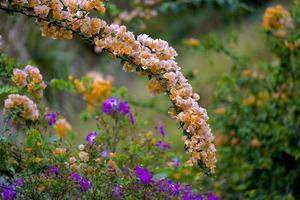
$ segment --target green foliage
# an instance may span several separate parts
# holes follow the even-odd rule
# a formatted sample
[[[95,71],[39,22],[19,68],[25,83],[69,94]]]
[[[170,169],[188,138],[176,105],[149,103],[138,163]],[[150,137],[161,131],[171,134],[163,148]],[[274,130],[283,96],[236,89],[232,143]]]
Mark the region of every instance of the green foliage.
[[[251,60],[251,58],[243,58],[237,54],[233,54],[221,45],[212,41],[210,47],[217,46],[217,50],[224,52],[233,59],[234,65],[231,72],[219,84],[215,99],[214,111],[215,115],[212,120],[213,128],[217,134],[217,147],[219,155],[215,187],[222,192],[222,196],[226,199],[299,199],[300,165],[300,137],[299,133],[300,125],[300,105],[299,101],[300,87],[300,54],[299,47],[291,48],[286,43],[293,44],[299,37],[300,31],[296,28],[287,38],[280,38],[270,35],[269,40],[271,51],[276,55],[275,62],[249,64],[246,60]],[[299,28],[299,7],[295,6],[293,11],[295,26]]]

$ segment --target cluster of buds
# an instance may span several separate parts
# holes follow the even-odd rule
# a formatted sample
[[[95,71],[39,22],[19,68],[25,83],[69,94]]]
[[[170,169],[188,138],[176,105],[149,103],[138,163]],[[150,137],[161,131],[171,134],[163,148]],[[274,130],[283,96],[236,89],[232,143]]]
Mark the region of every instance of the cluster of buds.
[[[31,7],[26,0],[13,0],[17,7],[21,7],[24,14],[29,13],[35,15],[39,20],[42,26],[42,31],[44,35],[56,38],[58,34],[69,35],[77,34],[91,42],[93,41],[98,51],[104,50],[123,60],[124,68],[139,72],[143,75],[156,79],[155,84],[159,84],[168,95],[174,107],[174,111],[172,115],[182,126],[185,131],[184,141],[187,149],[191,156],[190,162],[193,166],[199,164],[206,167],[213,173],[216,161],[216,149],[213,143],[214,137],[207,122],[208,118],[206,110],[198,105],[199,95],[193,93],[192,87],[188,82],[175,60],[177,53],[174,48],[170,47],[167,42],[160,39],[153,39],[144,34],[137,37],[124,26],[120,26],[116,24],[107,25],[106,22],[100,19],[90,18],[87,12],[94,8],[99,11],[98,5],[100,1],[81,1],[84,2],[95,2],[90,6],[86,6],[90,3],[71,4],[68,0],[57,0],[43,1],[32,7],[40,6],[49,9],[48,15],[43,14],[43,17],[33,9]]]
[[[30,99],[28,97],[16,94],[12,94],[8,96],[9,97],[5,100],[4,107],[4,113],[13,114],[17,115],[17,117],[25,120],[25,121],[29,120],[30,121],[36,121],[39,117],[39,110],[37,109],[37,105]]]
[[[34,67],[30,65],[28,65],[23,69],[15,69],[13,70],[13,74],[12,81],[19,87],[26,87],[28,92],[34,97],[37,98],[42,98],[43,94],[44,89],[45,91],[46,86],[45,81],[44,83],[43,78],[38,68]]]

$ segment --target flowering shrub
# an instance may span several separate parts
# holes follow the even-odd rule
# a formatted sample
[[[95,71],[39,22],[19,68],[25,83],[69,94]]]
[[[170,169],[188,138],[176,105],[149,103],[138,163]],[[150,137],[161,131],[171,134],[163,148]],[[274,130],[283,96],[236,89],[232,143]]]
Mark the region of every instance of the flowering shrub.
[[[166,130],[162,124],[154,131],[137,130],[134,112],[129,103],[117,97],[110,97],[99,103],[97,94],[94,98],[98,105],[92,110],[88,109],[91,116],[89,119],[95,119],[97,129],[86,134],[85,141],[77,147],[68,141],[68,134],[72,131],[76,134],[71,125],[61,114],[51,111],[44,104],[41,100],[41,96],[32,100],[26,96],[35,96],[30,90],[24,89],[25,84],[18,84],[22,79],[16,79],[16,71],[11,68],[9,63],[3,62],[5,76],[1,76],[1,81],[6,83],[6,85],[15,84],[20,94],[9,94],[17,91],[11,90],[4,91],[0,94],[6,96],[4,103],[5,125],[9,125],[13,121],[12,127],[1,132],[0,144],[1,162],[0,170],[2,175],[0,181],[2,196],[4,200],[19,199],[62,199],[66,198],[77,199],[165,199],[220,199],[216,195],[197,189],[193,189],[189,183],[174,181],[175,174],[181,171],[192,171],[192,168],[180,164],[179,159],[170,149],[171,145],[166,139]],[[55,79],[51,81],[50,87],[68,91],[76,96],[78,89],[73,77],[66,81]],[[83,84],[88,92],[88,86]],[[93,78],[88,81],[95,81]],[[113,90],[117,89],[109,87]]]
[[[48,2],[37,2],[17,1],[9,2],[1,7],[5,10],[9,10],[22,13],[28,16],[37,18],[43,35],[53,38],[72,39],[74,34],[76,34],[95,45],[96,51],[105,51],[123,60],[125,71],[136,71],[151,78],[155,78],[165,91],[174,106],[170,112],[172,117],[179,121],[184,130],[185,136],[183,137],[187,151],[191,154],[190,165],[198,165],[209,170],[207,172],[214,172],[216,160],[215,154],[216,150],[213,142],[214,138],[207,122],[208,118],[206,110],[198,106],[199,95],[193,93],[191,86],[183,75],[180,68],[175,61],[176,51],[164,41],[159,39],[155,40],[146,35],[140,35],[136,38],[132,32],[127,31],[125,26],[120,26],[115,24],[109,25],[104,21],[98,18],[90,18],[88,13],[92,10],[96,10],[101,13],[105,12],[103,1],[98,0],[79,3],[66,1],[62,2],[55,0]]]
[[[238,53],[230,45],[222,44],[218,39],[201,41],[199,49],[214,49],[227,55],[233,60],[233,66],[230,75],[226,75],[220,83],[215,98],[213,124],[216,131],[216,145],[219,151],[216,179],[212,185],[221,192],[225,199],[299,199],[299,172],[300,154],[299,130],[299,103],[298,99],[299,93],[299,32],[298,28],[300,12],[299,4],[295,3],[290,12],[282,6],[276,6],[267,8],[263,17],[263,26],[268,35],[268,43],[274,57],[262,63],[250,57],[243,56]]]

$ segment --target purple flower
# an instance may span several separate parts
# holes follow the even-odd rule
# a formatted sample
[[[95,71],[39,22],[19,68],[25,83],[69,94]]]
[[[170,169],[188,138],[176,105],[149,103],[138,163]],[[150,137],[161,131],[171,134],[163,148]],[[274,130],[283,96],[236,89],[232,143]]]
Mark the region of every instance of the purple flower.
[[[51,112],[53,113],[47,113],[46,116],[46,120],[49,126],[50,126],[54,125],[57,121],[57,117],[55,113]]]
[[[16,180],[14,185],[17,187],[22,187],[24,184],[25,183],[24,178],[20,177],[22,178],[20,178]]]
[[[128,172],[128,168],[124,167],[122,167],[121,170],[123,174],[129,173]]]
[[[207,194],[207,200],[221,200],[221,198],[215,195],[211,192],[210,192],[208,193]]]
[[[102,107],[102,111],[107,114],[109,115],[113,115],[116,113],[120,113],[124,115],[124,116],[128,116],[129,114],[129,119],[131,124],[133,125],[134,123],[134,118],[131,112],[130,106],[129,105],[127,101],[122,101],[118,98],[111,97],[111,98],[106,99],[103,103]]]
[[[119,105],[120,99],[111,97],[111,98],[106,99],[103,103],[102,107],[102,111],[107,114],[111,114],[117,110]]]
[[[133,126],[135,122],[135,121],[134,117],[132,113],[131,112],[129,116],[130,122]]]
[[[158,183],[158,188],[159,192],[163,192],[168,191],[169,194],[173,196],[179,196],[180,194],[180,185],[177,181],[177,183],[173,183],[171,180],[163,181],[165,180],[160,180]]]
[[[54,166],[49,169],[49,173],[57,176],[60,174],[59,169],[56,167]]]
[[[195,194],[192,190],[191,186],[189,185],[185,185],[185,186],[182,192],[183,192],[182,200],[202,200],[204,199],[202,195]]]
[[[174,157],[176,158],[172,159],[172,165],[175,167],[179,167],[180,162],[178,157]]]
[[[123,101],[121,102],[120,102],[118,107],[117,112],[121,112],[125,115],[128,115],[126,114],[130,113],[130,108],[127,101]]]
[[[153,177],[147,169],[140,166],[137,166],[135,169],[135,173],[137,178],[141,181],[142,184],[148,184],[152,183],[153,179]]]
[[[162,150],[166,150],[171,148],[170,144],[168,143],[163,143],[162,141],[158,141],[160,142],[157,142],[156,146],[160,149]]]
[[[169,179],[166,183],[168,188],[168,190],[170,194],[170,195],[174,196],[178,196],[180,193],[180,185],[177,181],[177,183],[174,183],[170,180]]]
[[[165,190],[165,185],[163,181],[164,180],[159,180],[158,185],[158,191],[160,192],[164,192]]]
[[[159,127],[159,131],[162,137],[165,137],[166,135],[165,128],[164,130],[164,126],[162,123]]]
[[[78,173],[72,172],[69,177],[71,179],[74,181],[78,181],[78,183],[81,179],[81,177]]]
[[[110,150],[106,149],[102,151],[104,152],[101,153],[101,158],[104,159],[108,156],[109,152],[109,151]]]
[[[113,189],[112,192],[112,196],[115,198],[120,199],[122,196],[122,191],[123,193],[122,188],[120,185],[116,184],[115,184]]]
[[[96,132],[92,132],[86,135],[86,141],[89,143],[87,144],[93,145],[95,138],[96,140],[97,134]]]
[[[2,186],[3,200],[14,200],[16,197],[16,193],[13,186],[11,185],[9,186]]]
[[[91,189],[92,186],[91,185],[89,181],[87,181],[89,180],[84,178],[80,180],[80,188],[82,192],[86,192],[90,189]]]

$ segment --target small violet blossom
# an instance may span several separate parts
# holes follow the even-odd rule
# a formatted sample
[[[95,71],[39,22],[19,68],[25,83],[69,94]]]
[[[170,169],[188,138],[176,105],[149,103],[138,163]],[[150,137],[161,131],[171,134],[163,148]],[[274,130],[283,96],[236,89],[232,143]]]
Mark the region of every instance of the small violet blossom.
[[[104,159],[109,155],[109,150],[106,149],[102,151],[104,152],[101,153],[101,158]]]
[[[135,169],[135,173],[137,178],[141,181],[142,184],[149,184],[153,182],[153,177],[149,171],[147,169],[140,166],[137,166]]]
[[[159,131],[161,136],[164,137],[166,136],[166,132],[165,131],[164,126],[162,123],[159,127]]]
[[[89,143],[87,144],[93,145],[95,138],[96,140],[97,134],[96,132],[92,132],[86,135],[86,141]]]
[[[90,189],[91,189],[92,186],[88,180],[88,179],[83,178],[83,179],[80,180],[80,189],[82,192],[86,192]]]
[[[69,177],[71,179],[74,181],[78,181],[78,183],[81,179],[81,176],[78,174],[74,172],[72,172]]]
[[[59,169],[56,167],[54,166],[49,169],[49,173],[57,176],[60,175]]]
[[[20,177],[22,178],[18,178],[15,182],[14,185],[17,187],[22,187],[24,184],[25,183],[24,178]]]
[[[56,114],[52,112],[53,113],[47,113],[46,116],[46,120],[49,126],[51,126],[55,124],[56,124],[57,120],[57,118]]]

